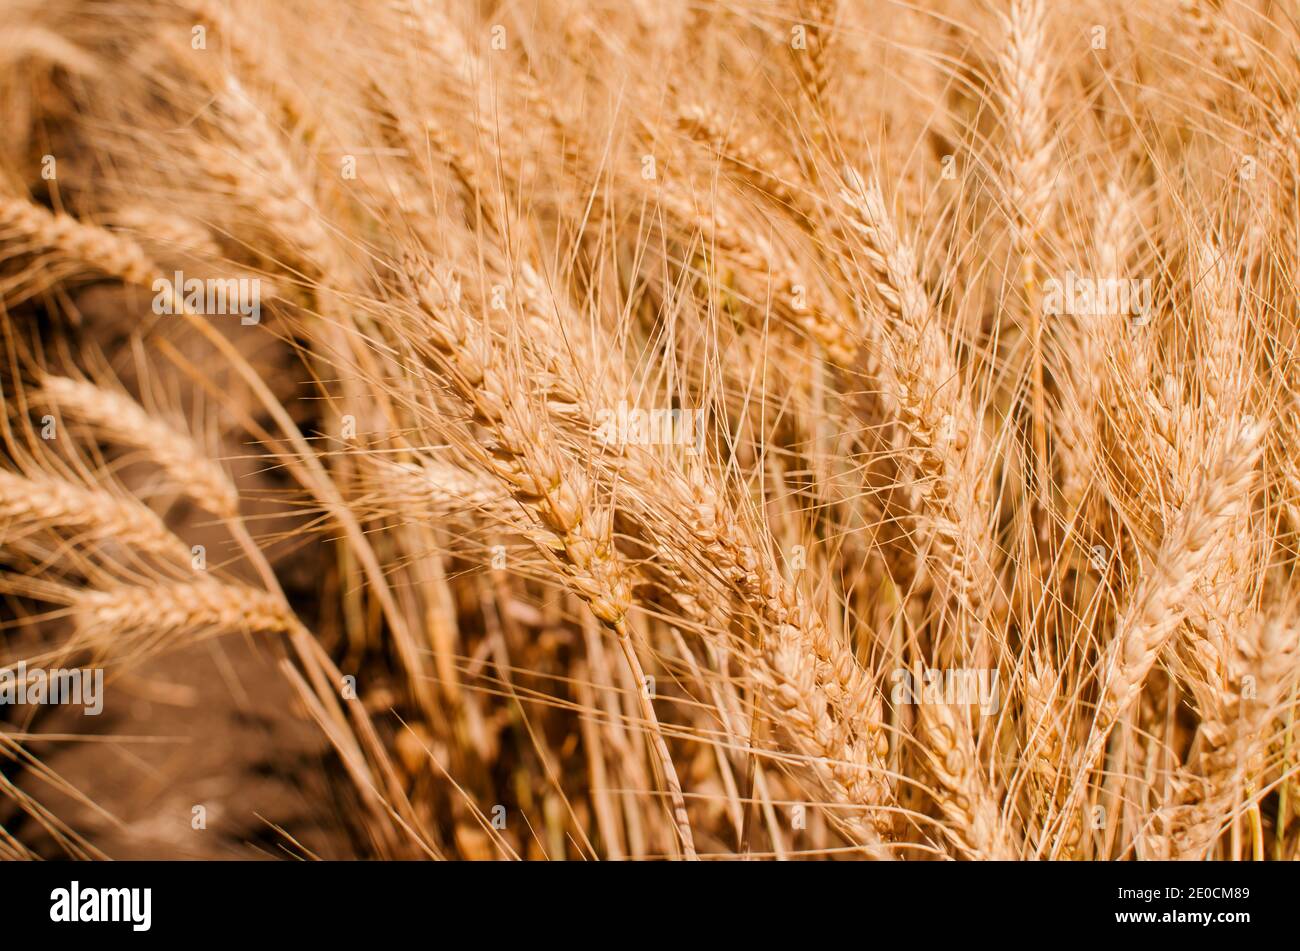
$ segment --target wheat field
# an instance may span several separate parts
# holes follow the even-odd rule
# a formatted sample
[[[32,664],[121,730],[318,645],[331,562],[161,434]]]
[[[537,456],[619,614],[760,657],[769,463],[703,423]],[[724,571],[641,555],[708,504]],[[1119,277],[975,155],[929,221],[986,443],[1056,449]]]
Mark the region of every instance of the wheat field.
[[[1300,523],[1300,7],[1280,0],[0,0],[0,327],[0,543],[0,857],[511,859],[1287,860],[1300,857],[1300,620],[1296,574]],[[54,669],[102,674],[102,711],[18,697]]]

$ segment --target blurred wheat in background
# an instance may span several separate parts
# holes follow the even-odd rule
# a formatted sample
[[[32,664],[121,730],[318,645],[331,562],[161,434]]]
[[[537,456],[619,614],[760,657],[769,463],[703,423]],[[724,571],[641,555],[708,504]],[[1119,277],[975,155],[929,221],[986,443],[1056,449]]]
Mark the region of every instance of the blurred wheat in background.
[[[0,856],[431,858],[1295,859],[1300,852],[1297,566],[1300,444],[1300,13],[1293,0],[156,0],[0,0],[0,386],[1,669],[103,669],[104,714],[49,704],[0,704]]]

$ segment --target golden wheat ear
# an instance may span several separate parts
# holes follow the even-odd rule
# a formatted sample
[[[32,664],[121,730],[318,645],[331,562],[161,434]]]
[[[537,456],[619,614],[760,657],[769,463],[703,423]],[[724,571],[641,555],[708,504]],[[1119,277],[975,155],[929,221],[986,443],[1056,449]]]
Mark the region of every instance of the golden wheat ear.
[[[206,579],[192,582],[116,588],[100,591],[80,591],[68,599],[76,627],[68,648],[88,649],[97,654],[135,658],[164,649],[181,636],[189,639],[233,633],[283,634],[302,629],[300,624],[279,597],[245,586]]]
[[[149,286],[157,274],[157,269],[137,243],[125,236],[96,225],[86,224],[67,214],[52,212],[28,199],[0,194],[0,260],[22,258],[31,262],[24,265],[16,277],[7,279],[0,286],[6,304],[12,307],[67,277],[80,273],[103,274],[140,286]]]
[[[220,517],[234,517],[239,511],[239,495],[233,483],[222,467],[203,452],[192,437],[151,414],[122,391],[69,377],[45,376],[33,398],[56,409],[66,418],[86,426],[93,436],[109,443],[138,450],[165,474],[171,487]]]
[[[0,470],[0,518],[3,522],[6,541],[11,543],[34,532],[52,530],[82,545],[122,544],[182,565],[190,559],[190,547],[168,529],[160,517],[133,497],[113,492],[102,486],[86,487],[43,473],[31,478]]]

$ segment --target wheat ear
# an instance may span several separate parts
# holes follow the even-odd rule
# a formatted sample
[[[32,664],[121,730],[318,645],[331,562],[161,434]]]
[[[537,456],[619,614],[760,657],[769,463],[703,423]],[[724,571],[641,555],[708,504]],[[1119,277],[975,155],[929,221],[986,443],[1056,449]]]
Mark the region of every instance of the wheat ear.
[[[1101,751],[1112,726],[1130,710],[1161,650],[1186,616],[1191,593],[1221,556],[1219,551],[1237,514],[1248,507],[1260,448],[1260,427],[1249,424],[1227,439],[1219,455],[1200,476],[1186,505],[1175,513],[1156,554],[1151,572],[1142,578],[1119,619],[1116,634],[1100,662],[1102,686],[1093,733],[1085,751],[1084,763],[1091,762]]]
[[[1045,47],[1045,10],[1042,0],[1011,0],[1009,11],[1003,19],[1004,41],[1000,56],[998,89],[1009,146],[1005,162],[1007,201],[1014,224],[1015,245],[1021,260],[1023,288],[1027,298],[1030,344],[1032,348],[1032,433],[1038,496],[1045,513],[1048,502],[1046,399],[1042,341],[1043,329],[1037,297],[1040,263],[1038,240],[1053,195],[1051,167],[1054,145],[1048,122],[1047,105],[1048,86]]]
[[[511,374],[498,348],[461,307],[458,283],[449,275],[438,275],[411,257],[404,268],[425,321],[421,334],[424,349],[444,368],[446,378],[456,394],[473,412],[476,422],[491,434],[481,459],[539,525],[552,534],[550,543],[537,546],[545,558],[559,563],[564,583],[588,604],[593,614],[615,633],[637,683],[645,681],[624,617],[632,602],[632,571],[612,545],[612,521],[594,510],[590,480],[567,462],[544,426],[538,426],[527,401],[511,385]],[[643,697],[642,708],[673,805],[675,826],[687,857],[696,857],[680,782],[651,704]]]
[[[987,452],[982,425],[929,298],[920,282],[913,249],[899,236],[877,184],[868,184],[851,169],[841,193],[850,234],[858,238],[852,249],[861,254],[875,292],[884,306],[889,332],[879,336],[883,352],[879,365],[886,394],[903,429],[905,443],[902,454],[924,540],[919,546],[935,566],[934,572],[977,626],[963,630],[968,649],[976,648],[985,636],[983,620],[1000,599],[987,503],[980,488],[987,465]]]
[[[942,704],[923,704],[920,708],[921,732],[929,741],[927,752],[930,768],[938,783],[936,799],[946,821],[944,830],[969,858],[982,860],[1008,860],[1016,857],[988,777],[981,774],[977,746],[969,719],[970,709]]]
[[[229,518],[238,512],[239,494],[225,471],[202,453],[192,438],[153,416],[123,392],[88,382],[65,377],[47,376],[42,381],[40,394],[67,416],[87,425],[98,437],[110,442],[140,450],[166,473],[170,484],[215,514]]]
[[[175,561],[189,561],[190,549],[172,532],[154,512],[133,498],[118,495],[102,488],[88,488],[42,473],[32,479],[0,469],[0,516],[10,527],[24,530],[48,527],[63,531],[76,530],[80,542],[107,543],[116,542]]]
[[[1288,688],[1294,683],[1300,634],[1290,617],[1261,615],[1229,638],[1222,683],[1211,690],[1212,697],[1202,704],[1203,718],[1200,728],[1202,743],[1195,764],[1180,771],[1175,780],[1177,800],[1163,818],[1166,838],[1156,846],[1173,858],[1203,858],[1222,828],[1224,816],[1232,813],[1243,780],[1259,768],[1259,757],[1273,739],[1273,725]]]
[[[17,250],[59,254],[68,263],[99,271],[137,285],[148,286],[156,275],[156,268],[136,242],[98,226],[85,224],[66,214],[52,212],[27,199],[0,195],[0,238]]]
[[[160,649],[165,642],[182,634],[214,636],[231,633],[278,634],[298,632],[302,626],[280,597],[254,588],[205,579],[200,581],[80,591],[70,600],[76,628],[69,649],[85,648],[109,654],[140,656]]]

